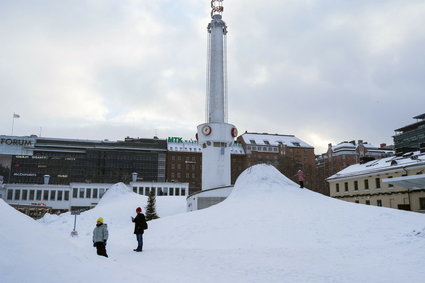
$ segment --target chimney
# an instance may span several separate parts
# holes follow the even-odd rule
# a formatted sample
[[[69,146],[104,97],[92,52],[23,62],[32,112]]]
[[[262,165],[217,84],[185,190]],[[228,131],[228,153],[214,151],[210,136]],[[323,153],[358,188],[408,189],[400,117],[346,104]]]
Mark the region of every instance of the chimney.
[[[386,143],[381,143],[380,146],[380,148],[386,148],[387,144],[386,146]]]
[[[51,175],[44,175],[44,184],[47,185],[49,184],[50,176]]]
[[[134,172],[130,175],[132,175],[132,182],[136,182],[137,181],[138,173]]]
[[[358,144],[363,144],[363,140],[358,140]]]

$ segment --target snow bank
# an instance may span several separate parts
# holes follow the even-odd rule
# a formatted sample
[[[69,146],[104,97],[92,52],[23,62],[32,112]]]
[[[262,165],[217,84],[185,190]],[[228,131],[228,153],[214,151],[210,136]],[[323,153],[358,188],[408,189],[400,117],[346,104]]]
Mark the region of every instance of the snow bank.
[[[142,280],[153,282],[367,282],[408,282],[421,281],[425,275],[423,267],[425,263],[425,216],[421,214],[345,202],[327,197],[299,187],[270,165],[256,165],[244,171],[238,179],[231,195],[221,203],[204,210],[167,216],[149,222],[149,228],[144,234],[144,253],[131,252],[136,244],[131,217],[135,215],[135,207],[145,207],[147,198],[123,189],[119,183],[107,192],[101,204],[77,217],[77,229],[80,237],[70,238],[74,217],[68,213],[57,217],[49,216],[38,223],[12,209],[2,202],[0,206],[0,250],[2,254],[0,261],[0,282],[43,282],[87,282],[91,281],[114,282],[136,282]],[[108,225],[110,236],[107,248],[110,258],[97,257],[91,243],[91,237],[96,219],[102,215]],[[179,199],[157,197],[157,205],[170,205]],[[30,271],[22,274],[21,269]],[[91,275],[88,270],[96,270]]]

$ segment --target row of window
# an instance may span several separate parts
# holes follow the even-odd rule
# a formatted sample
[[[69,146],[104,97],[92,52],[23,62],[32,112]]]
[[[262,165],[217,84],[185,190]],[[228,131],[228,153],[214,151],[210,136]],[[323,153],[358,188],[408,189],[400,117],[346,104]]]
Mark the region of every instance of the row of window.
[[[375,178],[374,181],[374,188],[377,189],[381,189],[381,179],[379,178]],[[354,191],[358,191],[359,189],[359,183],[357,180],[352,182],[352,187]],[[370,188],[368,179],[365,179],[363,182],[363,186],[364,190],[369,190]],[[345,182],[343,183],[344,189],[344,191],[347,192],[349,191],[349,182]],[[340,183],[336,183],[336,190],[337,194],[343,188],[340,188]],[[390,188],[394,186],[392,184],[388,184],[389,189]],[[387,177],[390,178],[392,178],[392,176]]]
[[[186,188],[181,187],[183,188],[175,187],[176,188],[170,187],[133,187],[133,192],[142,195],[148,196],[152,190],[154,192],[156,196],[185,196],[186,194]]]
[[[382,207],[382,200],[378,199],[377,201],[376,199],[376,206],[378,206]],[[365,204],[368,205],[370,205],[371,204],[370,200],[365,200]],[[355,203],[360,203],[359,200],[355,200]]]
[[[270,151],[278,152],[278,148],[276,147],[269,147],[253,146],[247,146],[248,151],[249,150],[256,151],[268,151],[272,152]]]
[[[69,193],[71,193],[67,190],[51,190],[19,189],[7,189],[7,200],[26,201],[69,201]],[[133,192],[143,195],[148,196],[150,191],[154,191],[157,196],[186,196],[186,188],[172,187],[133,187]],[[77,199],[101,199],[105,192],[109,189],[103,188],[72,188],[72,198]]]
[[[193,156],[193,157],[186,156],[185,159],[187,161],[191,161],[189,160],[193,161],[196,161],[196,157]],[[177,160],[182,160],[182,156],[178,155],[180,156],[177,156]],[[172,161],[173,160],[176,160],[176,156],[172,155],[174,156],[171,156]]]
[[[84,199],[84,198],[89,199],[100,199],[104,194],[107,190],[108,189],[102,188],[73,188],[72,191],[72,198],[77,199],[77,198]]]
[[[171,174],[171,178],[181,178],[182,176],[183,175],[179,172],[176,173],[172,172]],[[186,179],[190,178],[195,179],[196,177],[195,173],[185,173],[185,177]]]
[[[7,192],[7,200],[14,200],[19,201],[17,200],[28,201],[69,201],[69,191],[57,190],[43,190],[13,189],[15,190],[9,189]]]
[[[191,165],[187,164],[185,166],[186,171],[187,170],[192,170],[192,171],[196,170],[196,165],[194,164]],[[180,170],[182,169],[182,165],[180,164],[176,164],[172,163],[171,165],[171,169],[175,169]]]

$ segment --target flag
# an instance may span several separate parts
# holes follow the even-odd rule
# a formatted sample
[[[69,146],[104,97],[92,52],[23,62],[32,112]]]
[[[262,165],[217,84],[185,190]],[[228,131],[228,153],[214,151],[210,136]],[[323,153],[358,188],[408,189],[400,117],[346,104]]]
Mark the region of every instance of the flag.
[[[19,114],[15,114],[14,112],[13,117],[14,118],[20,118],[20,115]]]

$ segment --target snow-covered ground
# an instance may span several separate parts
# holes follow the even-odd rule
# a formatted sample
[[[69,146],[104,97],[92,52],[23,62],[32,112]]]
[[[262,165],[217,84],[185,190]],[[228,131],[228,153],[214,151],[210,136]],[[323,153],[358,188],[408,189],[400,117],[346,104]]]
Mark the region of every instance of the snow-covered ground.
[[[185,213],[185,198],[157,198],[157,209],[161,218],[150,222],[144,237],[144,252],[138,253],[132,252],[137,245],[130,216],[135,216],[135,207],[146,205],[146,198],[129,191],[121,184],[114,185],[102,199],[97,207],[78,216],[77,225],[79,237],[70,237],[74,219],[69,213],[58,216],[48,216],[36,222],[0,201],[0,282],[156,282],[373,282],[421,282],[425,276],[425,215],[409,212],[345,202],[327,197],[299,187],[271,166],[257,165],[246,170],[238,179],[234,190],[227,200],[207,209]],[[107,247],[109,258],[98,257],[90,239],[97,217],[103,217],[108,225],[110,236]]]

